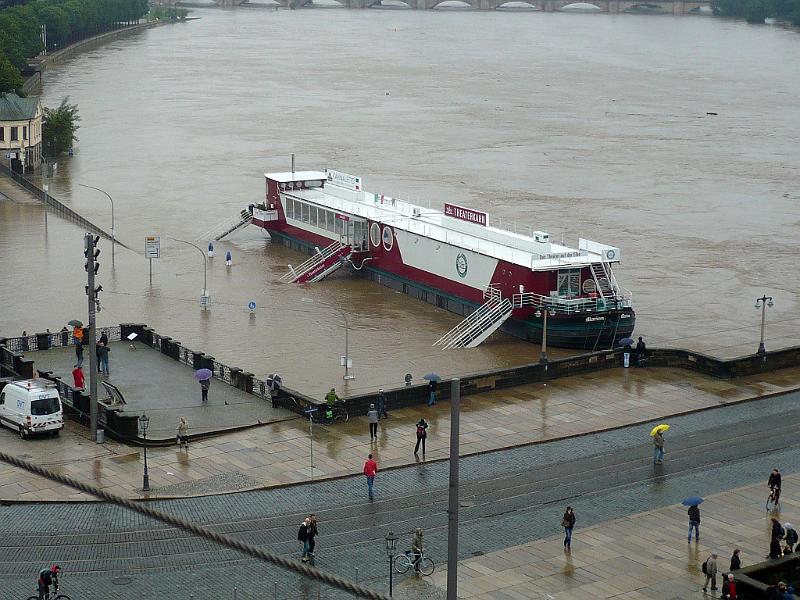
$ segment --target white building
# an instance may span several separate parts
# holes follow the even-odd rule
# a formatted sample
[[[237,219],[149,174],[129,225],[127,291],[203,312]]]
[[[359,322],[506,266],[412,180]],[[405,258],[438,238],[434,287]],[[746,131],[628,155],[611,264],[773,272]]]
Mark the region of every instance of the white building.
[[[4,164],[10,165],[15,171],[21,172],[37,169],[41,163],[42,149],[42,123],[43,111],[39,96],[33,96],[22,98],[12,93],[0,95],[0,157]]]

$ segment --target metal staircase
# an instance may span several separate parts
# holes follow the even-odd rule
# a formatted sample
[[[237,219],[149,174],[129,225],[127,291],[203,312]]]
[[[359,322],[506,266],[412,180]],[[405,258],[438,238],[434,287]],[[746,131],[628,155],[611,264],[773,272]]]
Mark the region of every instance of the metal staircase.
[[[614,285],[611,281],[615,282],[613,273],[604,261],[600,263],[592,263],[590,267],[593,279],[595,283],[597,292],[599,297],[603,298],[614,295]]]
[[[193,241],[197,242],[212,241],[217,241],[250,223],[252,220],[252,216],[250,212],[246,210],[242,210],[239,216],[234,220],[229,219],[218,224],[204,234]]]
[[[280,278],[281,282],[301,283],[318,282],[340,268],[350,257],[352,253],[352,247],[337,241],[322,249],[315,248],[315,253],[308,259],[295,268],[289,265],[289,271]]]
[[[479,345],[498,329],[511,316],[514,306],[508,298],[503,299],[499,291],[491,286],[484,291],[486,302],[482,305],[455,327],[436,341],[433,346],[442,346],[442,349],[465,348],[473,348]]]

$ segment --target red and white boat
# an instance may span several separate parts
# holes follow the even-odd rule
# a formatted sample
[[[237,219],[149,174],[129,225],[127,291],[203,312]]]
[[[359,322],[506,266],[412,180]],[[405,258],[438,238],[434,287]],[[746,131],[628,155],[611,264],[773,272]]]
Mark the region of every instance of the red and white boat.
[[[589,349],[606,348],[633,334],[635,319],[630,293],[618,284],[611,266],[621,261],[619,248],[580,238],[577,249],[552,242],[545,231],[531,231],[529,236],[492,225],[486,213],[446,203],[442,211],[362,190],[361,178],[333,170],[266,173],[266,202],[250,205],[245,219],[268,232],[273,239],[312,254],[310,259],[288,271],[282,280],[295,283],[316,282],[345,265],[353,272],[467,318],[437,342],[445,348],[477,346],[499,328],[539,344],[546,330],[546,342],[554,346]]]

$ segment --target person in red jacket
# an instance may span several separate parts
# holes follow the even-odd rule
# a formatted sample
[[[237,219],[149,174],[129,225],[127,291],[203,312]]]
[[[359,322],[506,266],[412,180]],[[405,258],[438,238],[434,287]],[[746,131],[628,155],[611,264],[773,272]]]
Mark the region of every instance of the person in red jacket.
[[[79,390],[85,388],[85,380],[84,375],[82,371],[81,366],[75,364],[72,374],[74,382],[74,389]]]
[[[363,473],[366,477],[367,481],[369,498],[371,501],[373,498],[373,488],[375,476],[378,470],[378,466],[376,462],[373,458],[373,454],[369,454],[368,459],[364,464]]]
[[[728,574],[722,586],[722,598],[728,600],[736,600],[738,596],[733,574]]]

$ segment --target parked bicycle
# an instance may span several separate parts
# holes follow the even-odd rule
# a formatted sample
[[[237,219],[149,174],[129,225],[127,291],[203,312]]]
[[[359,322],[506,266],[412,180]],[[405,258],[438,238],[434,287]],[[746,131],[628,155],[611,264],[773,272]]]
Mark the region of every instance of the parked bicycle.
[[[395,571],[400,574],[405,573],[411,568],[414,568],[416,563],[416,555],[410,549],[403,554],[397,555],[394,560]],[[433,560],[427,557],[422,553],[419,559],[418,570],[423,576],[429,576],[434,572],[435,564]]]
[[[296,412],[303,414],[308,418],[308,411],[310,407],[318,409],[310,413],[313,422],[319,424],[329,424],[334,421],[348,422],[349,418],[349,414],[346,408],[344,401],[337,401],[331,410],[331,417],[327,416],[328,404],[314,406],[310,404],[303,404],[293,396],[289,396],[289,400]]]

